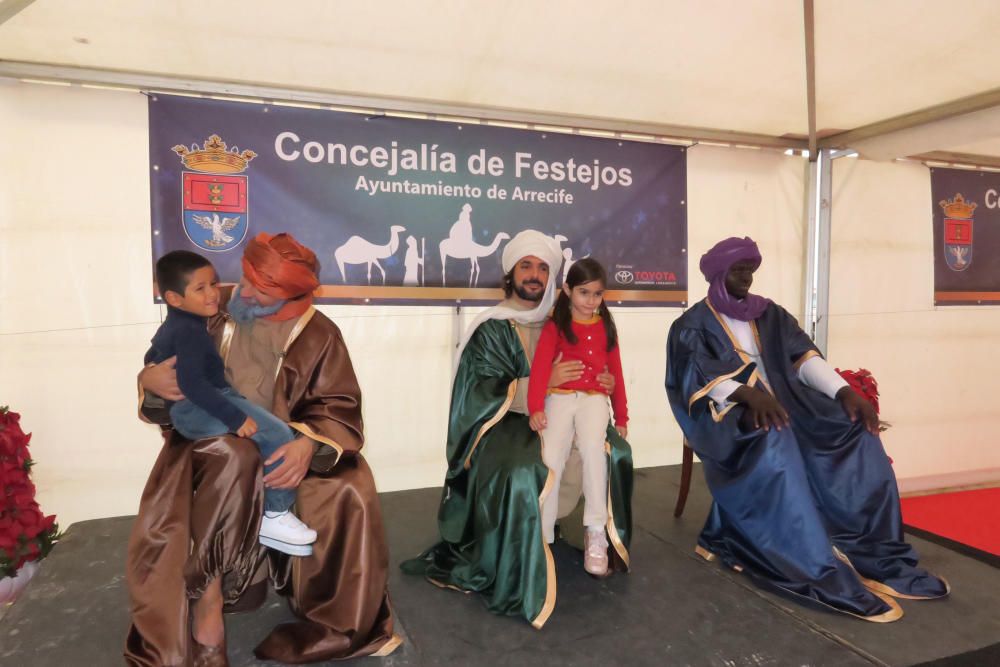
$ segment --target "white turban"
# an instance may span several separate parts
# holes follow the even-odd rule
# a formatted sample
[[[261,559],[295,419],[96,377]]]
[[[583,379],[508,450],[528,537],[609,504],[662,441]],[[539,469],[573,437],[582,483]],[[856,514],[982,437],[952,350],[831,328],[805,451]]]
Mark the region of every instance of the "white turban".
[[[480,324],[491,319],[511,319],[523,323],[536,323],[546,318],[555,301],[555,284],[563,259],[560,243],[553,238],[535,230],[524,230],[513,237],[505,247],[502,256],[502,267],[505,274],[509,273],[520,260],[529,256],[537,257],[547,263],[549,268],[549,278],[542,298],[533,310],[521,310],[505,306],[501,304],[485,310],[476,317],[466,330],[457,348],[453,366],[453,375],[457,370],[461,355],[468,341]]]
[[[523,257],[534,256],[540,258],[549,265],[550,274],[555,274],[560,267],[563,257],[559,243],[553,238],[534,230],[526,230],[519,233],[506,245],[502,255],[502,262],[503,272],[508,273]]]

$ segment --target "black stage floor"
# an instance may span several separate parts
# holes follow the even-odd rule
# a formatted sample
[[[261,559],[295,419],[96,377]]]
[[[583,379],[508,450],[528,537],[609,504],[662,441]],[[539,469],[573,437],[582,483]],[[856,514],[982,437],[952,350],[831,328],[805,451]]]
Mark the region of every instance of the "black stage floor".
[[[582,572],[582,555],[561,542],[554,549],[559,578],[556,608],[545,628],[538,632],[523,620],[490,615],[476,596],[436,588],[420,578],[403,576],[397,563],[418,553],[436,539],[437,488],[382,494],[392,559],[391,592],[400,632],[407,642],[388,658],[365,658],[351,663],[389,666],[434,665],[709,665],[721,667],[899,665],[1000,665],[1000,598],[1000,570],[919,538],[912,538],[927,567],[949,578],[954,592],[947,601],[901,602],[907,615],[894,624],[871,624],[842,615],[807,609],[754,587],[748,578],[694,556],[695,537],[707,512],[709,497],[698,469],[683,518],[672,517],[680,466],[638,469],[634,502],[635,535],[632,547],[632,573],[598,581]],[[0,620],[0,666],[97,666],[122,664],[121,649],[127,622],[127,595],[123,582],[124,552],[132,516],[74,523],[22,597]],[[269,628],[291,616],[282,601],[273,594],[264,608],[254,613],[227,617],[231,665],[273,665],[255,660],[250,650]]]

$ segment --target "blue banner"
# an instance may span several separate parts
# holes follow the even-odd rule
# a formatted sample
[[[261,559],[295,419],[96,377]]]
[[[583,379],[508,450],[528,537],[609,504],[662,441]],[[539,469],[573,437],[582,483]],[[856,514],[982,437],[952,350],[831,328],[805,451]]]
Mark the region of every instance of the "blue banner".
[[[1000,174],[993,172],[934,168],[930,170],[933,209],[934,258],[934,288],[935,306],[1000,304]]]
[[[297,107],[156,95],[149,102],[153,259],[175,249],[190,249],[210,257],[224,282],[237,282],[244,243],[258,233],[288,232],[315,251],[322,265],[319,303],[477,303],[497,300],[502,277],[501,252],[507,240],[523,229],[536,229],[556,237],[563,247],[565,271],[574,260],[592,255],[609,271],[608,300],[637,305],[687,305],[686,155],[683,147],[484,125],[401,118]]]

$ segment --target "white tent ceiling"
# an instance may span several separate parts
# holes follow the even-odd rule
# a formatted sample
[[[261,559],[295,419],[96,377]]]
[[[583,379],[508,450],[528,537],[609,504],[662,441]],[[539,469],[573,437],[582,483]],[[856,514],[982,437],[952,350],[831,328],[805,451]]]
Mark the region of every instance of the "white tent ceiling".
[[[774,136],[808,134],[803,3],[799,0],[648,0],[617,3],[571,0],[493,2],[484,0],[367,1],[305,0],[278,2],[267,0],[0,0],[0,50],[0,60],[304,89],[474,107],[588,116],[617,121],[698,127]],[[987,0],[815,0],[817,126],[820,136],[853,129],[950,101],[1000,89],[1000,1]],[[976,140],[939,131],[930,150],[1000,154],[1000,123],[993,123]],[[926,152],[927,137],[914,143]]]

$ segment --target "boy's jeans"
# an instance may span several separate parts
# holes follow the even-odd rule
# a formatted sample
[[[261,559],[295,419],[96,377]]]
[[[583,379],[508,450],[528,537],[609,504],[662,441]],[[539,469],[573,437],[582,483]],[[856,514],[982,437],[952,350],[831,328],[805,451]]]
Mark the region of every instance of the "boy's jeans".
[[[263,460],[267,460],[276,449],[296,437],[294,431],[285,423],[266,410],[247,400],[231,388],[220,390],[227,399],[257,423],[258,431],[251,438],[257,445]],[[226,425],[203,410],[189,400],[183,400],[174,404],[169,410],[174,428],[187,438],[193,440],[223,435],[230,432]],[[264,487],[264,509],[270,512],[282,512],[288,510],[295,503],[296,489],[277,489]],[[276,468],[284,459],[263,468],[265,474]]]

